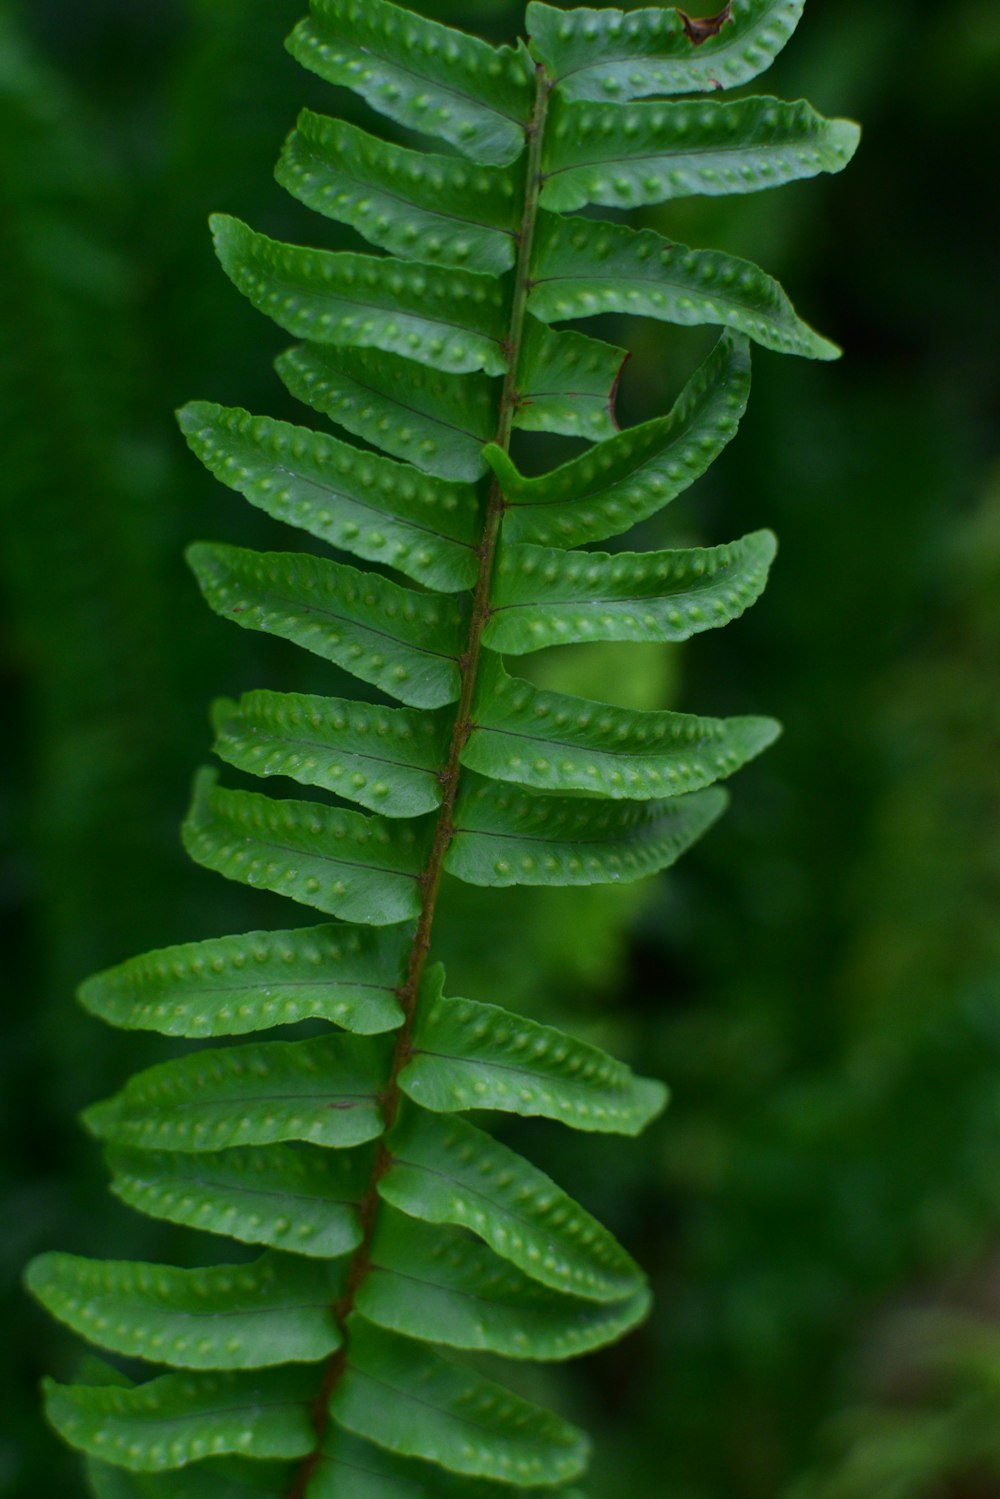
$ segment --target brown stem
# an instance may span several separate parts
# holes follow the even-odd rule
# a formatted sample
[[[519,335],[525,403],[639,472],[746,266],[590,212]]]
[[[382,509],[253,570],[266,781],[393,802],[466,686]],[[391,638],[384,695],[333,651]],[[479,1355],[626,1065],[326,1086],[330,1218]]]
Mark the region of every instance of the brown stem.
[[[428,862],[420,878],[422,902],[403,984],[397,994],[405,1016],[397,1036],[382,1106],[387,1134],[395,1121],[400,1103],[399,1074],[410,1058],[413,1029],[447,851],[454,834],[454,814],[461,778],[461,754],[472,728],[471,712],[485,628],[490,616],[490,590],[505,500],[496,478],[491,485],[479,553],[480,564],[473,596],[469,633],[460,661],[461,686],[446,766],[440,777],[443,794]],[[536,73],[536,93],[532,120],[526,131],[529,153],[524,212],[518,236],[518,249],[507,346],[509,364],[500,399],[496,444],[506,451],[509,447],[518,397],[517,371],[525,321],[531,257],[541,184],[541,163],[544,129],[552,83],[540,65]],[[392,1159],[383,1137],[378,1148],[367,1190],[359,1208],[363,1239],[352,1257],[344,1293],[333,1311],[344,1341],[327,1365],[322,1385],[312,1410],[318,1446],[299,1468],[287,1499],[305,1499],[311,1477],[322,1458],[322,1444],[330,1423],[329,1403],[347,1364],[347,1321],[371,1264],[370,1254],[380,1201],[378,1186]]]

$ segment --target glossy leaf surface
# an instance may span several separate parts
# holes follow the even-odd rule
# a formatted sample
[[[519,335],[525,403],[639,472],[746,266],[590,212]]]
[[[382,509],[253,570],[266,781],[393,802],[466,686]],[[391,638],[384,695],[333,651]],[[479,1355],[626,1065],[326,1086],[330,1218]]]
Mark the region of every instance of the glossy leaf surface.
[[[345,1488],[351,1499],[510,1499],[514,1493],[518,1499],[585,1499],[578,1489],[522,1488],[512,1489],[508,1484],[456,1475],[431,1464],[409,1458],[375,1447],[345,1431],[334,1430],[327,1437],[321,1459],[310,1483],[308,1499],[343,1499]]]
[[[734,87],[747,82],[766,69],[791,36],[801,16],[805,0],[734,0],[731,22],[697,48],[690,43],[675,7],[651,7],[630,11],[584,7],[566,11],[534,0],[527,7],[527,23],[534,54],[547,64],[566,98],[622,101],[657,94],[682,94]]]
[[[67,1254],[45,1254],[31,1264],[27,1284],[33,1295],[55,1316],[92,1342],[121,1355],[188,1369],[232,1370],[311,1362],[328,1357],[343,1341],[330,1307],[340,1294],[344,1261],[327,1263],[267,1253],[254,1263],[185,1270],[166,1265],[85,1259]]]
[[[351,1147],[379,1137],[385,1126],[378,1100],[391,1050],[378,1039],[335,1034],[299,1042],[264,1042],[229,1048],[201,1050],[136,1074],[118,1096],[92,1106],[83,1115],[87,1127],[100,1139],[142,1148],[194,1152],[299,1140],[333,1148]]]
[[[858,145],[859,129],[849,121],[824,119],[804,101],[789,103],[771,98],[746,98],[728,104],[715,99],[693,102],[619,105],[579,103],[563,106],[547,136],[548,153],[544,166],[543,207],[566,213],[592,204],[621,209],[655,204],[696,194],[711,196],[749,193],[846,167]]]
[[[554,1290],[601,1302],[620,1301],[637,1293],[645,1285],[642,1273],[609,1232],[535,1167],[464,1120],[440,1117],[410,1108],[387,1137],[393,1163],[378,1185],[381,1197],[406,1214],[429,1223],[442,1223],[467,1228],[534,1280]]]
[[[363,1193],[370,1153],[295,1149],[287,1145],[199,1154],[160,1153],[113,1146],[108,1156],[114,1175],[111,1189],[126,1203],[146,1215],[252,1244],[264,1245],[323,1260],[347,1254],[362,1240],[356,1205]]]
[[[399,1077],[402,1090],[424,1108],[443,1113],[480,1108],[553,1118],[578,1129],[635,1135],[665,1107],[667,1091],[659,1082],[636,1077],[630,1069],[597,1048],[494,1005],[443,996],[429,978],[430,989],[421,1006],[413,1039],[413,1056]]]
[[[563,886],[630,882],[669,867],[719,818],[727,803],[726,793],[715,787],[666,801],[596,802],[589,798],[555,796],[486,782],[466,788],[456,810],[456,835],[446,860],[446,869],[468,883],[497,887],[516,885]]]
[[[400,1338],[355,1316],[348,1325],[349,1351],[346,1371],[334,1394],[330,1408],[337,1423],[391,1451],[437,1463],[450,1471],[519,1484],[556,1484],[574,1478],[586,1467],[587,1440],[566,1422],[409,1339]]]
[[[449,593],[470,587],[476,578],[476,549],[481,525],[477,496],[471,488],[443,483],[394,460],[364,453],[325,434],[234,409],[197,401],[181,410],[178,420],[192,450],[212,473],[263,511],[355,556],[395,568],[418,582]]]
[[[315,250],[271,240],[237,220],[216,214],[211,220],[219,259],[228,276],[253,305],[294,336],[333,346],[382,349],[449,372],[483,370],[491,374],[502,374],[507,365],[502,349],[505,326],[505,293],[499,282],[477,273],[355,253]]]
[[[628,356],[625,351],[573,330],[552,330],[536,318],[528,317],[518,370],[518,399],[513,419],[515,427],[599,441],[616,433],[615,405],[618,383]]]
[[[305,111],[300,114],[297,127],[287,142],[276,172],[277,180],[303,203],[328,217],[351,226],[372,243],[395,255],[432,264],[445,264],[500,275],[515,265],[515,236],[524,188],[518,174],[394,146],[345,122]]]
[[[389,817],[410,817],[434,810],[441,802],[440,768],[447,754],[447,722],[438,715],[302,694],[281,694],[258,690],[244,694],[238,703],[223,699],[214,704],[215,754],[243,771],[263,777],[283,775],[305,785],[320,787]]]
[[[595,1302],[556,1292],[538,1284],[464,1231],[419,1222],[384,1205],[373,1242],[372,1271],[359,1292],[357,1307],[369,1321],[404,1335],[455,1348],[496,1353],[514,1359],[554,1360],[574,1357],[619,1338],[647,1315],[650,1297],[645,1288],[620,1302]]]
[[[774,720],[762,717],[716,719],[663,711],[629,710],[536,687],[499,669],[485,678],[474,708],[474,728],[462,752],[463,764],[487,777],[547,791],[575,792],[610,799],[645,800],[698,790],[732,774],[775,740],[780,728]]]
[[[274,634],[336,664],[411,706],[436,708],[455,700],[459,691],[457,660],[461,647],[461,612],[456,600],[424,594],[355,568],[302,553],[261,553],[220,544],[198,543],[188,549],[187,558],[211,609],[243,628]]]
[[[152,951],[90,978],[78,994],[86,1010],[115,1026],[199,1039],[247,1033],[311,1019],[323,1019],[364,1035],[395,1029],[403,1017],[395,992],[401,983],[411,936],[406,927],[377,928],[332,924],[289,931],[257,931]]]
[[[762,593],[776,545],[773,533],[762,531],[720,547],[641,553],[565,552],[529,544],[514,544],[502,549],[495,575],[491,617],[483,637],[491,648],[518,655],[555,645],[604,640],[679,641],[737,619]]]
[[[481,374],[449,375],[392,355],[370,350],[332,350],[305,344],[288,351],[277,360],[277,371],[292,394],[361,438],[431,474],[447,479],[474,480],[487,471],[481,447],[496,434],[495,382]]]
[[[309,1453],[314,1436],[308,1410],[308,1394],[314,1375],[307,1369],[293,1375],[288,1370],[238,1374],[172,1374],[126,1389],[113,1386],[62,1386],[46,1380],[46,1409],[49,1420],[73,1446],[130,1470],[152,1472],[175,1469],[212,1454],[238,1453],[264,1459],[299,1457]]]
[[[541,215],[529,307],[536,317],[548,322],[611,313],[629,313],[685,326],[724,325],[775,351],[826,360],[838,357],[839,350],[801,320],[778,283],[751,263],[714,250],[698,250],[664,239],[653,231],[579,218],[564,220],[554,215]]]
[[[484,453],[500,482],[509,509],[504,520],[504,539],[511,542],[534,542],[570,547],[620,534],[670,503],[704,472],[734,436],[745,408],[750,386],[749,348],[744,338],[726,333],[687,385],[669,415],[613,435],[594,448],[549,473],[532,478],[523,476],[503,449],[491,443]]]
[[[382,0],[314,0],[311,17],[299,24],[287,43],[294,58],[329,82],[355,90],[375,109],[404,125],[444,139],[475,160],[503,165],[514,161],[524,150],[524,128],[531,116],[531,66],[524,53],[491,47],[485,42]]]
[[[194,861],[237,881],[282,893],[294,900],[348,920],[357,919],[373,925],[388,925],[418,915],[420,906],[417,883],[425,851],[426,829],[305,801],[275,800],[256,793],[238,791],[218,786],[213,771],[204,770],[197,779],[191,808],[182,830],[185,847]]]

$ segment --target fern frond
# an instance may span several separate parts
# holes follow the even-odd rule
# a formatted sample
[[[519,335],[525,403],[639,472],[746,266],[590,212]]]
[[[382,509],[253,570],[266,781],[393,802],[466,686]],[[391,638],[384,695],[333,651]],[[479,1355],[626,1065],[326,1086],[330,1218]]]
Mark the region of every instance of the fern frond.
[[[377,453],[326,433],[198,400],[178,413],[191,450],[230,490],[355,561],[198,543],[188,556],[206,601],[219,616],[300,647],[384,695],[386,703],[261,689],[215,703],[216,755],[239,772],[315,788],[364,810],[220,786],[211,770],[199,774],[183,840],[196,863],[338,918],[324,926],[185,944],[132,960],[85,983],[81,1002],[111,1024],[205,1042],[313,1022],[308,1034],[198,1049],[146,1070],[84,1116],[107,1149],[116,1195],[145,1215],[260,1247],[255,1261],[196,1270],[46,1254],[28,1272],[31,1290],[56,1316],[101,1347],[176,1371],[134,1386],[114,1375],[47,1392],[51,1421],[84,1454],[99,1499],[504,1499],[577,1498],[588,1445],[581,1433],[442,1351],[561,1361],[622,1336],[649,1312],[645,1276],[613,1234],[537,1167],[463,1116],[472,1110],[550,1119],[585,1132],[637,1135],[665,1107],[667,1090],[590,1044],[493,1004],[449,996],[434,951],[436,910],[451,877],[477,886],[582,886],[631,882],[670,866],[723,812],[723,781],[776,737],[774,721],[624,709],[540,688],[507,674],[503,656],[592,641],[680,641],[737,619],[763,592],[776,541],[766,530],[722,546],[602,553],[588,548],[646,521],[685,491],[733,438],[749,395],[749,342],[818,359],[836,355],[762,270],[714,250],[690,250],[643,228],[565,215],[590,203],[621,208],[697,193],[748,192],[843,166],[856,145],[855,127],[776,100],[631,102],[747,81],[786,41],[802,7],[793,0],[744,0],[697,50],[676,11],[527,10],[530,47],[497,48],[381,0],[317,0],[288,43],[296,58],[395,121],[462,153],[431,154],[307,110],[285,146],[277,177],[302,203],[364,235],[375,254],[278,244],[229,216],[212,220],[219,261],[240,292],[301,342],[277,360],[288,390]],[[611,311],[724,330],[667,415],[620,433],[614,403],[626,351],[556,323]],[[516,429],[574,436],[592,445],[551,472],[527,477],[510,452]]]
[[[533,787],[607,798],[644,800],[697,790],[729,776],[773,742],[780,730],[776,721],[761,717],[712,719],[671,712],[629,710],[534,687],[531,683],[510,676],[499,666],[482,674],[474,712],[475,726],[462,752],[462,764],[492,779]]]
[[[436,708],[457,700],[460,689],[458,659],[463,645],[461,605],[403,587],[386,578],[301,553],[258,553],[223,544],[194,544],[186,554],[210,608],[244,628],[268,632],[298,644],[413,707]]]
[[[110,1025],[196,1039],[250,1033],[312,1019],[324,1020],[362,1035],[397,1029],[404,1017],[396,996],[403,981],[411,934],[406,928],[340,924],[285,931],[261,931],[176,946],[145,954],[84,982],[78,994],[84,1008]]]
[[[453,374],[481,370],[493,375],[504,374],[508,366],[503,348],[507,327],[507,302],[500,282],[479,273],[362,254],[313,250],[273,241],[235,219],[216,214],[212,220],[216,251],[225,272],[251,303],[294,336],[337,347],[377,348]]]
[[[552,330],[529,312],[525,318],[512,423],[513,427],[599,441],[611,436],[618,430],[615,415],[615,399],[627,352],[575,330]]]
[[[490,1352],[514,1359],[551,1360],[571,1358],[616,1339],[646,1318],[651,1298],[645,1286],[623,1301],[599,1302],[550,1290],[509,1264],[500,1261],[486,1245],[462,1231],[424,1223],[384,1205],[372,1243],[372,1270],[357,1294],[357,1308],[368,1320],[400,1334],[459,1349]]]
[[[776,545],[772,532],[761,531],[724,546],[684,550],[640,553],[567,552],[531,544],[511,544],[503,550],[496,569],[493,612],[483,636],[487,646],[519,656],[548,646],[598,641],[680,641],[738,618],[762,593]]]
[[[47,1381],[47,1409],[50,1421],[65,1439],[82,1451],[132,1471],[155,1472],[177,1469],[206,1456],[238,1453],[261,1459],[304,1457],[311,1449],[313,1434],[308,1412],[309,1367],[292,1367],[248,1373],[168,1374],[129,1389],[112,1386],[59,1386]]]
[[[483,374],[450,375],[409,360],[367,349],[331,351],[313,343],[291,348],[276,361],[276,370],[292,395],[361,438],[426,472],[444,479],[477,480],[487,471],[482,448],[494,435],[496,398],[492,381]]]
[[[548,473],[531,479],[521,475],[505,450],[490,443],[483,452],[498,479],[510,510],[505,519],[505,537],[512,542],[534,542],[570,547],[619,535],[654,514],[687,489],[706,470],[735,435],[749,395],[750,367],[748,341],[737,335],[723,334],[711,355],[690,380],[669,415],[612,435],[593,449]]]
[[[544,184],[539,202],[547,209],[568,213],[591,204],[621,209],[656,204],[695,194],[711,196],[760,191],[782,183],[844,168],[853,154],[859,139],[858,127],[849,121],[827,121],[802,100],[792,105],[775,99],[749,98],[729,104],[634,104],[624,108],[617,104],[565,104],[559,109],[547,139],[549,149],[543,162]]]
[[[408,128],[443,138],[478,163],[505,165],[515,162],[524,150],[524,135],[532,116],[534,81],[532,64],[524,47],[497,49],[478,39],[381,0],[315,0],[310,18],[299,24],[287,43],[292,56],[326,80],[353,90],[380,112]]]
[[[613,9],[580,8],[567,11],[532,0],[526,11],[534,54],[545,64],[560,92],[568,99],[624,102],[653,95],[681,95],[743,85],[765,70],[792,35],[801,17],[806,0],[736,0],[729,19],[716,36],[694,49],[673,8],[652,7],[629,12]]]
[[[391,145],[349,124],[303,111],[278,163],[276,180],[307,206],[358,231],[373,244],[395,255],[429,264],[437,263],[498,275],[513,268],[523,184],[515,173]]]
[[[261,1368],[288,1363],[314,1363],[339,1349],[343,1338],[331,1308],[343,1291],[344,1261],[309,1261],[268,1251],[257,1262],[184,1271],[167,1265],[91,1260],[67,1254],[47,1254],[34,1261],[27,1282],[34,1295],[57,1317],[92,1342],[115,1353],[183,1369],[232,1370]]]
[[[261,777],[283,775],[305,785],[320,787],[389,817],[413,817],[437,808],[443,795],[437,772],[447,751],[447,720],[443,715],[300,694],[282,694],[258,690],[244,694],[238,702],[218,700],[212,709],[216,738],[212,749],[224,762]]]
[[[472,587],[477,573],[476,551],[482,520],[476,492],[466,485],[449,484],[378,455],[366,454],[325,434],[206,403],[191,403],[178,416],[191,448],[210,471],[265,512],[363,560],[381,562],[434,589],[453,593]]]
[[[549,322],[613,312],[643,316],[683,326],[713,325],[730,327],[771,350],[826,360],[838,357],[839,350],[800,319],[778,283],[747,261],[717,251],[693,249],[665,239],[653,231],[587,219],[567,219],[540,211],[538,249],[528,307],[537,318]]]
[[[430,975],[414,1031],[412,1057],[399,1076],[402,1092],[426,1109],[449,1113],[478,1107],[553,1118],[579,1129],[634,1134],[641,1132],[666,1105],[666,1088],[656,1081],[636,1078],[629,1069],[595,1047],[565,1036],[560,1031],[511,1014],[499,1007],[468,1000],[450,1000],[440,993],[444,971]]]
[[[201,1051],[145,1070],[131,1079],[120,1095],[87,1108],[82,1119],[94,1135],[110,1142],[138,1147],[187,1152],[300,1140],[335,1148],[353,1146],[380,1136],[383,1126],[377,1100],[392,1049],[384,1041],[348,1035],[337,1035],[296,1042],[265,1042],[241,1047]]]
[[[379,1195],[401,1211],[426,1222],[467,1228],[485,1241],[495,1253],[544,1286],[595,1301],[612,1302],[631,1297],[645,1285],[643,1273],[614,1237],[545,1175],[514,1152],[463,1119],[443,1117],[413,1108],[403,1111],[387,1138],[388,1169],[378,1185]]]
[[[157,1152],[116,1146],[107,1151],[114,1192],[122,1201],[153,1218],[230,1237],[246,1244],[260,1244],[326,1260],[351,1252],[362,1240],[362,1231],[357,1211],[370,1165],[369,1153],[294,1149],[282,1146],[203,1153]]]
[[[359,919],[374,925],[389,925],[420,914],[419,882],[430,839],[430,828],[341,810],[313,802],[282,800],[217,786],[215,771],[207,767],[198,778],[193,803],[183,830],[184,846],[195,862],[245,884],[261,886],[348,921]]]
[[[390,1333],[354,1313],[345,1328],[351,1343],[351,1356],[331,1402],[331,1415],[345,1429],[399,1455],[421,1458],[460,1474],[493,1479],[504,1483],[557,1485],[579,1475],[586,1467],[588,1444],[585,1437],[558,1416],[543,1410],[413,1340]]]

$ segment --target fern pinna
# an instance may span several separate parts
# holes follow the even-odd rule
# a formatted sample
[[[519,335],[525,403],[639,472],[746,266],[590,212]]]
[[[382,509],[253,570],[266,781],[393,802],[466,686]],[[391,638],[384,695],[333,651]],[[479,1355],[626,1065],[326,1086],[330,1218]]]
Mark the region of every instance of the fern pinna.
[[[428,154],[307,111],[286,144],[277,177],[302,202],[363,234],[381,253],[332,252],[276,243],[230,217],[212,221],[219,260],[238,289],[300,342],[277,361],[290,392],[368,445],[199,401],[179,413],[189,446],[218,477],[263,510],[375,569],[309,555],[197,544],[189,558],[210,607],[244,627],[278,634],[353,674],[394,706],[260,690],[216,705],[217,754],[232,767],[334,793],[339,802],[275,798],[199,780],[183,836],[193,859],[232,878],[278,892],[336,919],[320,926],[231,937],[150,953],[87,982],[82,1003],[111,1024],[202,1041],[312,1022],[308,1036],[196,1050],[143,1073],[85,1117],[108,1150],[117,1195],[143,1213],[261,1247],[259,1259],[197,1270],[46,1254],[28,1272],[32,1290],[54,1314],[106,1350],[174,1370],[138,1383],[101,1364],[87,1384],[48,1387],[50,1420],[85,1455],[97,1495],[298,1499],[500,1499],[509,1492],[578,1495],[588,1447],[580,1431],[480,1374],[468,1354],[562,1360],[620,1337],[648,1312],[643,1273],[606,1230],[537,1169],[464,1116],[473,1109],[542,1116],[582,1129],[636,1135],[664,1105],[665,1091],[590,1045],[476,999],[450,997],[433,954],[433,922],[445,875],[477,885],[576,885],[635,880],[669,866],[723,811],[719,782],[775,737],[772,721],[629,711],[538,688],[508,672],[503,659],[575,641],[679,641],[738,617],[762,592],[775,541],[764,531],[712,548],[643,552],[592,550],[652,515],[695,481],[733,436],[748,396],[749,343],[826,360],[837,350],[801,321],[778,285],[750,263],[577,211],[659,204],[689,194],[745,193],[844,166],[856,146],[856,127],[774,99],[717,95],[758,75],[793,32],[803,0],[738,0],[709,21],[672,10],[527,9],[528,44],[498,48],[381,0],[316,0],[288,44],[301,63],[408,129],[442,138],[451,154]],[[613,410],[624,351],[557,324],[611,311],[724,331],[668,415],[619,432]],[[509,454],[516,428],[585,438],[581,454],[541,477],[525,477]]]

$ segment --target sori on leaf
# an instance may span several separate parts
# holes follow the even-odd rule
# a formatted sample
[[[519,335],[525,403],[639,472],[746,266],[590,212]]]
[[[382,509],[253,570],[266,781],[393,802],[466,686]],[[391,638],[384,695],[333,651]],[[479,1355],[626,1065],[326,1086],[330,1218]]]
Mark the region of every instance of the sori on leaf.
[[[335,550],[336,557],[198,543],[188,555],[208,605],[227,620],[286,639],[365,683],[362,700],[257,690],[215,705],[216,754],[229,767],[279,783],[279,795],[231,788],[201,773],[183,837],[197,863],[322,912],[324,924],[225,937],[146,954],[85,982],[81,1002],[107,1023],[205,1043],[135,1077],[84,1119],[107,1149],[114,1193],[141,1213],[250,1245],[257,1257],[198,1270],[46,1253],[28,1269],[29,1288],[58,1319],[109,1353],[155,1367],[137,1380],[95,1361],[79,1383],[46,1389],[50,1421],[84,1455],[98,1499],[501,1499],[512,1492],[577,1499],[589,1444],[573,1426],[479,1374],[463,1353],[559,1361],[622,1336],[648,1313],[645,1275],[612,1234],[555,1183],[465,1114],[484,1111],[542,1117],[581,1130],[635,1135],[663,1109],[667,1091],[591,1045],[497,1006],[451,995],[434,953],[434,916],[450,877],[485,887],[632,882],[669,867],[722,813],[722,782],[776,737],[773,721],[625,709],[534,686],[509,661],[556,644],[680,641],[735,620],[761,596],[776,544],[769,532],[682,550],[599,550],[683,494],[733,438],[748,397],[751,344],[819,360],[836,356],[764,270],[732,256],[579,210],[630,210],[690,195],[754,192],[844,167],[857,145],[857,127],[780,99],[724,96],[762,72],[798,24],[802,0],[739,0],[704,22],[669,7],[626,11],[528,4],[525,42],[500,48],[382,0],[316,0],[287,45],[303,65],[390,119],[392,139],[306,110],[282,151],[278,180],[306,206],[362,235],[372,250],[338,251],[277,243],[229,216],[212,220],[217,255],[234,286],[297,340],[276,365],[290,392],[333,424],[323,431],[197,400],[179,414],[192,453],[251,504]],[[625,352],[564,323],[610,312],[720,329],[714,349],[664,415],[619,432],[614,403]],[[521,473],[510,448],[517,429],[579,438],[579,454],[540,477]]]

